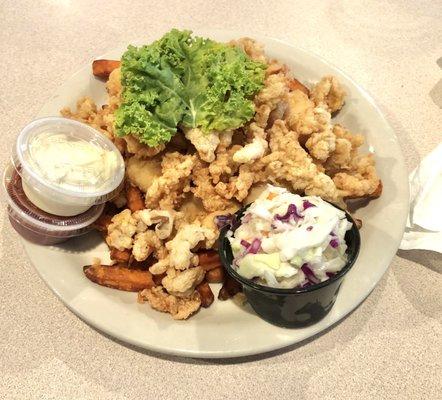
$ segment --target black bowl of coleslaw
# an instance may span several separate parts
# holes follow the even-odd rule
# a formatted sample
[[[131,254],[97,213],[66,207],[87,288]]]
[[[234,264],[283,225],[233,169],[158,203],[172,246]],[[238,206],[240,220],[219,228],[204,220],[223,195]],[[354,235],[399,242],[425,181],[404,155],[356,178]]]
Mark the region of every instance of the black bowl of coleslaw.
[[[305,287],[285,288],[277,288],[263,285],[252,279],[248,279],[239,274],[233,264],[234,258],[229,238],[241,224],[241,219],[251,204],[249,204],[235,213],[231,225],[227,224],[220,230],[219,245],[219,254],[222,262],[228,274],[241,285],[248,302],[259,316],[271,324],[289,328],[302,328],[313,324],[324,318],[331,310],[336,300],[341,285],[345,276],[350,270],[356,261],[360,247],[360,234],[355,222],[351,216],[345,211],[346,217],[353,225],[345,234],[347,261],[341,270],[325,281]]]

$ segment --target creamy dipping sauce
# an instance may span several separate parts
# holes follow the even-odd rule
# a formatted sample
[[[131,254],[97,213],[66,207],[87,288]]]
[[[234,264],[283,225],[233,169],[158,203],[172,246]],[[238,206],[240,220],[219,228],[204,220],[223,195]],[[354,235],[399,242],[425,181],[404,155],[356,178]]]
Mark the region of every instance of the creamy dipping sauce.
[[[345,234],[353,226],[347,219],[345,213],[316,196],[303,197],[290,193],[286,189],[269,185],[265,191],[251,204],[242,218],[239,226],[229,238],[234,256],[234,266],[239,274],[248,279],[254,279],[259,283],[270,287],[289,288],[302,287],[325,281],[343,268],[347,260]]]
[[[100,190],[115,172],[118,166],[117,157],[115,153],[102,148],[90,142],[61,133],[46,132],[36,136],[29,144],[29,156],[28,160],[30,167],[46,181],[58,187],[79,192],[94,192]]]

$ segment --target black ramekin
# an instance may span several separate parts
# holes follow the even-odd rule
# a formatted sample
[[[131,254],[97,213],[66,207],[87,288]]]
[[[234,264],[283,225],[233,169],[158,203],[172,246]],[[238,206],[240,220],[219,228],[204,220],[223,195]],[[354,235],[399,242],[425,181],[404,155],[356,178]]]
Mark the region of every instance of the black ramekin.
[[[227,232],[232,228],[233,232],[240,224],[240,220],[249,206],[246,206],[236,213],[236,224],[222,228],[219,239],[219,252],[222,263],[230,276],[241,284],[248,301],[257,314],[266,321],[279,326],[290,328],[304,327],[314,324],[326,316],[333,306],[337,297],[340,287],[345,275],[353,266],[357,258],[360,247],[360,234],[352,217],[346,211],[346,217],[352,224],[352,228],[346,233],[345,238],[347,245],[347,263],[340,271],[326,281],[303,288],[286,289],[274,288],[258,284],[238,274],[232,266],[233,256],[230,243],[226,236]]]

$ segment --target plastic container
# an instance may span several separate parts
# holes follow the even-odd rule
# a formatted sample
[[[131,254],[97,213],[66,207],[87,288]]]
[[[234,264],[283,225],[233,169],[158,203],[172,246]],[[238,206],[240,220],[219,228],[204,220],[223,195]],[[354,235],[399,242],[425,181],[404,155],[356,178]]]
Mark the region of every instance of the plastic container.
[[[83,213],[94,205],[101,204],[115,196],[120,189],[123,182],[125,170],[124,161],[119,151],[111,141],[101,133],[89,126],[80,122],[60,117],[49,117],[36,120],[27,125],[18,136],[12,155],[12,161],[15,168],[22,178],[23,189],[30,201],[47,213],[64,216],[73,216]],[[98,189],[79,186],[66,188],[60,186],[44,177],[33,165],[34,161],[30,146],[33,140],[39,135],[45,135],[58,134],[65,134],[73,141],[82,141],[99,147],[115,154],[116,163],[115,168],[107,179],[101,182]]]
[[[347,261],[343,268],[332,277],[323,282],[302,288],[287,289],[264,286],[242,276],[232,267],[233,255],[230,242],[226,236],[229,230],[235,230],[241,222],[236,223],[233,227],[227,226],[221,229],[219,240],[220,244],[219,249],[220,258],[228,274],[241,285],[248,301],[257,314],[269,323],[288,328],[299,328],[311,325],[319,321],[329,313],[335,302],[342,282],[346,274],[353,266],[358,256],[360,247],[360,234],[352,217],[346,212],[346,217],[353,224],[351,229],[346,232],[345,239],[347,246]],[[236,213],[236,221],[239,221],[249,206],[246,206]]]
[[[44,245],[50,245],[63,242],[70,238],[84,234],[90,231],[92,228],[91,224],[96,221],[103,211],[104,204],[95,205],[91,207],[85,212],[76,216],[70,217],[64,217],[51,214],[43,211],[30,202],[25,193],[22,186],[22,178],[10,163],[4,171],[3,180],[3,191],[8,205],[7,209],[10,222],[14,229],[24,238],[34,243]]]

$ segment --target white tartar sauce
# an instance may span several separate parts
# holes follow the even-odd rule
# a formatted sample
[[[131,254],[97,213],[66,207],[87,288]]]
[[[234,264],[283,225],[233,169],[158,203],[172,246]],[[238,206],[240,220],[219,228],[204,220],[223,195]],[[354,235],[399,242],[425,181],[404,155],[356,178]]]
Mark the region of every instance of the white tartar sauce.
[[[44,180],[58,187],[79,192],[94,192],[99,191],[116,171],[118,164],[117,157],[115,153],[102,148],[93,143],[78,138],[72,137],[64,133],[57,133],[45,132],[33,138],[29,146],[29,157],[28,161],[33,170]]]
[[[252,203],[243,216],[239,226],[229,237],[234,257],[234,265],[238,273],[248,279],[253,279],[262,284],[273,287],[288,288],[302,287],[325,281],[343,268],[347,261],[345,235],[352,225],[348,220],[344,212],[318,197],[312,196],[301,197],[282,188],[268,185],[267,189]]]

